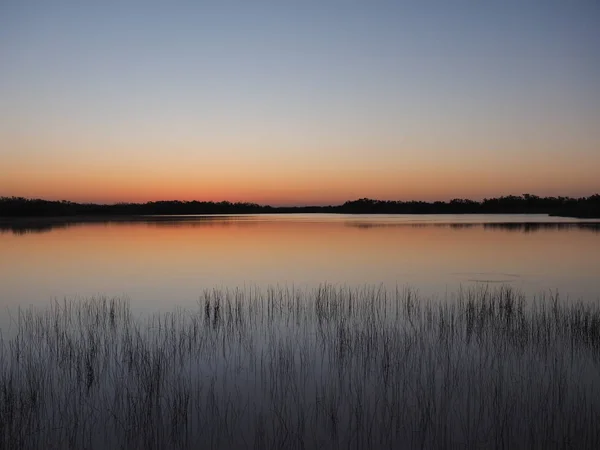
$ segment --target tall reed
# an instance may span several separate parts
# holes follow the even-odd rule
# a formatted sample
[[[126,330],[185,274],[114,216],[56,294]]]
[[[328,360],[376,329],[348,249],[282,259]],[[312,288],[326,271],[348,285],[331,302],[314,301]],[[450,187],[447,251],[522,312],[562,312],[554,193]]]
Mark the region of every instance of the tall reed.
[[[47,309],[20,309],[16,315],[16,332],[0,341],[0,448],[20,449],[55,448],[123,449],[342,448],[503,448],[600,448],[600,305],[562,302],[557,295],[530,301],[508,287],[459,291],[445,303],[422,299],[409,289],[392,292],[379,287],[345,288],[324,285],[312,291],[282,288],[206,291],[194,311],[179,309],[135,320],[127,300],[100,298],[78,301],[53,302]]]

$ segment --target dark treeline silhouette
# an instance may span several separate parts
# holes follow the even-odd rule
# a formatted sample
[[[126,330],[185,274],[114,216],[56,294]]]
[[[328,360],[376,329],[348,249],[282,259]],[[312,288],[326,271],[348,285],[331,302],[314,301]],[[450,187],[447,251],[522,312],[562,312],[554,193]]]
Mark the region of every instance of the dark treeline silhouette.
[[[503,213],[544,214],[584,218],[600,218],[600,195],[596,194],[588,197],[575,198],[567,197],[541,197],[529,194],[518,196],[513,195],[475,201],[467,199],[454,199],[448,202],[440,201],[433,202],[413,201],[385,201],[365,198],[346,202],[341,205],[327,206],[276,207],[244,202],[161,201],[144,203],[130,203],[104,204],[78,203],[67,201],[53,201],[15,197],[0,197],[0,217],[104,216],[141,215],[231,214],[305,213],[387,214],[492,214]]]
[[[347,202],[340,206],[340,212],[362,214],[366,213],[403,214],[545,214],[586,218],[600,218],[600,195],[596,194],[589,197],[576,198],[564,197],[541,197],[529,194],[525,194],[521,196],[506,196],[497,198],[485,199],[480,202],[467,199],[454,199],[448,202],[439,201],[433,202],[411,201],[406,202],[398,201],[384,201],[368,199],[363,199]]]

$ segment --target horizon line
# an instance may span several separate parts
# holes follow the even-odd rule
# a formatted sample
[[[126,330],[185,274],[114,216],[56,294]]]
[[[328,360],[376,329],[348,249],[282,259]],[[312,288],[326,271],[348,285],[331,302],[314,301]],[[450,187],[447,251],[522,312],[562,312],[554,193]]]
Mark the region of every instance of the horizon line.
[[[436,200],[430,201],[413,199],[405,200],[380,199],[368,197],[361,197],[354,199],[349,199],[337,204],[332,203],[326,204],[303,204],[299,203],[295,204],[263,204],[252,201],[207,200],[182,200],[174,199],[150,200],[142,202],[131,201],[111,202],[81,202],[64,199],[50,199],[38,197],[8,196],[0,195],[0,200],[12,199],[16,200],[37,201],[67,203],[83,205],[100,205],[104,206],[127,205],[141,205],[153,203],[212,203],[216,204],[221,203],[228,203],[234,205],[255,205],[260,207],[287,208],[332,207],[342,206],[347,203],[365,200],[380,202],[413,203],[427,203],[432,204],[440,202],[443,203],[449,203],[456,200],[480,203],[488,200],[515,197],[516,198],[524,198],[528,196],[539,199],[563,198],[576,200],[587,199],[591,197],[600,196],[599,191],[586,196],[580,196],[576,197],[559,195],[557,196],[542,196],[535,194],[528,193],[516,194],[507,194],[491,197],[486,197],[479,199],[475,199],[455,197],[447,200]]]

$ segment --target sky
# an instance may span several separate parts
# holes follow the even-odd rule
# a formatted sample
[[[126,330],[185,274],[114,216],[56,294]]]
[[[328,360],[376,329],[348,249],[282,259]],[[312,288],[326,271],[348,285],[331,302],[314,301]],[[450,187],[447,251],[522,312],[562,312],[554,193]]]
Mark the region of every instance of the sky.
[[[364,197],[394,200],[479,199],[512,194],[587,196],[600,191],[600,1],[476,1],[243,1],[86,2],[2,0],[0,4],[0,195],[104,203],[180,199],[244,201],[276,205],[333,204]]]

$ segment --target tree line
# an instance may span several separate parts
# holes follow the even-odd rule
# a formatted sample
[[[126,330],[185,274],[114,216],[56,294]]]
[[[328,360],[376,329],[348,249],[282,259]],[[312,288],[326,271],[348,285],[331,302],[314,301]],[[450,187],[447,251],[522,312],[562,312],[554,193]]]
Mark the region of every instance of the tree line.
[[[176,215],[199,214],[257,214],[280,213],[330,213],[363,214],[491,214],[502,213],[545,214],[584,218],[600,218],[600,195],[596,194],[586,197],[575,198],[569,197],[540,197],[529,193],[518,196],[511,195],[477,201],[466,199],[454,199],[448,202],[444,201],[427,202],[421,201],[393,201],[364,198],[346,202],[340,205],[318,206],[277,207],[246,202],[178,201],[159,201],[143,203],[126,203],[108,204],[78,203],[64,200],[54,201],[16,197],[0,197],[0,217],[100,216],[127,215]]]

